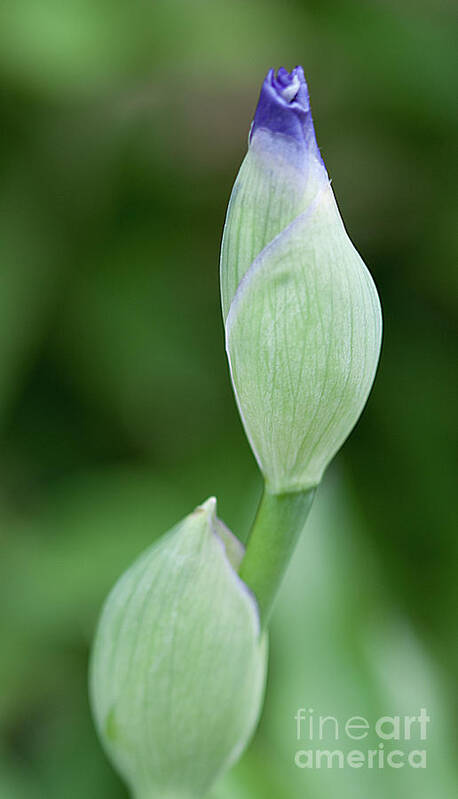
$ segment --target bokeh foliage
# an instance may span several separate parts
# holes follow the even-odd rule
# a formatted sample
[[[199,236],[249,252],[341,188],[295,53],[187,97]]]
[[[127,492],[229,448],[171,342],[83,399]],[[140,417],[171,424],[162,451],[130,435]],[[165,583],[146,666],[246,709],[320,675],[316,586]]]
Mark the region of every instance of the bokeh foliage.
[[[86,682],[87,656],[96,618],[106,591],[138,552],[210,494],[218,495],[220,516],[242,537],[246,535],[261,486],[234,407],[225,361],[218,295],[217,258],[227,197],[243,153],[260,82],[270,66],[303,64],[309,81],[318,139],[348,230],[375,276],[384,307],[385,341],[378,378],[366,412],[326,479],[281,597],[272,630],[272,659],[265,712],[257,738],[240,764],[214,792],[219,799],[417,797],[451,796],[451,688],[455,665],[453,608],[456,604],[454,451],[456,374],[456,193],[451,164],[456,123],[453,4],[447,0],[406,0],[402,3],[313,0],[215,2],[200,0],[97,0],[3,0],[0,10],[1,136],[0,151],[0,589],[1,595],[0,796],[9,799],[125,797],[125,791],[103,756],[89,717]],[[428,772],[302,772],[294,767],[295,712],[300,705],[336,715],[414,713],[426,705],[433,719]]]

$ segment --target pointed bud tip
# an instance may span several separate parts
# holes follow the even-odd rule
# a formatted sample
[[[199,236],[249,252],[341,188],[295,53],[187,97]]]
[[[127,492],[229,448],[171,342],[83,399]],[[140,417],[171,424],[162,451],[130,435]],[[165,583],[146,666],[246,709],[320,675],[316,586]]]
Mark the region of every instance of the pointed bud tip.
[[[212,496],[205,501],[196,507],[193,513],[196,514],[204,513],[210,518],[216,517],[217,501],[216,497]]]

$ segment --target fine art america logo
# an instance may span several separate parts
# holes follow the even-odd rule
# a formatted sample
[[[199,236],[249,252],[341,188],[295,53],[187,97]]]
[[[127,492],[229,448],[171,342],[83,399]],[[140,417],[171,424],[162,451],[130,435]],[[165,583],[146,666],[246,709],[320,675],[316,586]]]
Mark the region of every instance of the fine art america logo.
[[[371,723],[365,716],[354,715],[343,720],[331,715],[318,716],[313,708],[299,708],[294,718],[296,726],[296,739],[300,746],[295,753],[294,760],[296,766],[301,769],[339,768],[398,769],[406,767],[417,769],[427,768],[427,753],[425,741],[427,740],[427,726],[431,720],[426,709],[422,707],[418,715],[388,715],[380,717]]]

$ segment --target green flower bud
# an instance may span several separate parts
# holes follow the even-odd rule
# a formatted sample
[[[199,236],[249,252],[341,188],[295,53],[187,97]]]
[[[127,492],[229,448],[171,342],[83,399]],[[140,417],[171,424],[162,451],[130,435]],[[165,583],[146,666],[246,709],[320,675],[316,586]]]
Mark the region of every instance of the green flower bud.
[[[235,395],[247,435],[266,482],[267,491],[276,494],[306,490],[320,483],[324,470],[351,431],[363,409],[375,375],[381,344],[381,312],[377,292],[370,274],[345,231],[315,139],[307,88],[300,66],[290,74],[280,69],[276,77],[271,70],[264,83],[251,132],[249,149],[234,186],[226,220],[221,257],[221,291],[226,330],[226,345]]]
[[[93,649],[90,673],[91,704],[100,738],[109,757],[137,799],[184,799],[203,796],[218,775],[230,766],[243,751],[256,725],[262,703],[266,665],[266,636],[261,636],[256,601],[236,573],[244,548],[216,516],[216,499],[210,498],[139,557],[119,580],[107,598],[100,620]]]

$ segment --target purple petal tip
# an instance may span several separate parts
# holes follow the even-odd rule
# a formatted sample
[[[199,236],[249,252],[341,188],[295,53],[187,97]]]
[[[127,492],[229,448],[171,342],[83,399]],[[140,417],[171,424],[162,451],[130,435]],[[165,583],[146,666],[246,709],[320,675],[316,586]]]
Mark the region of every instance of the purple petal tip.
[[[250,141],[256,129],[262,128],[291,137],[301,146],[309,147],[312,139],[315,144],[315,136],[311,114],[308,90],[302,67],[297,65],[290,74],[284,67],[279,68],[277,74],[272,68],[268,73],[263,83],[250,134]]]

